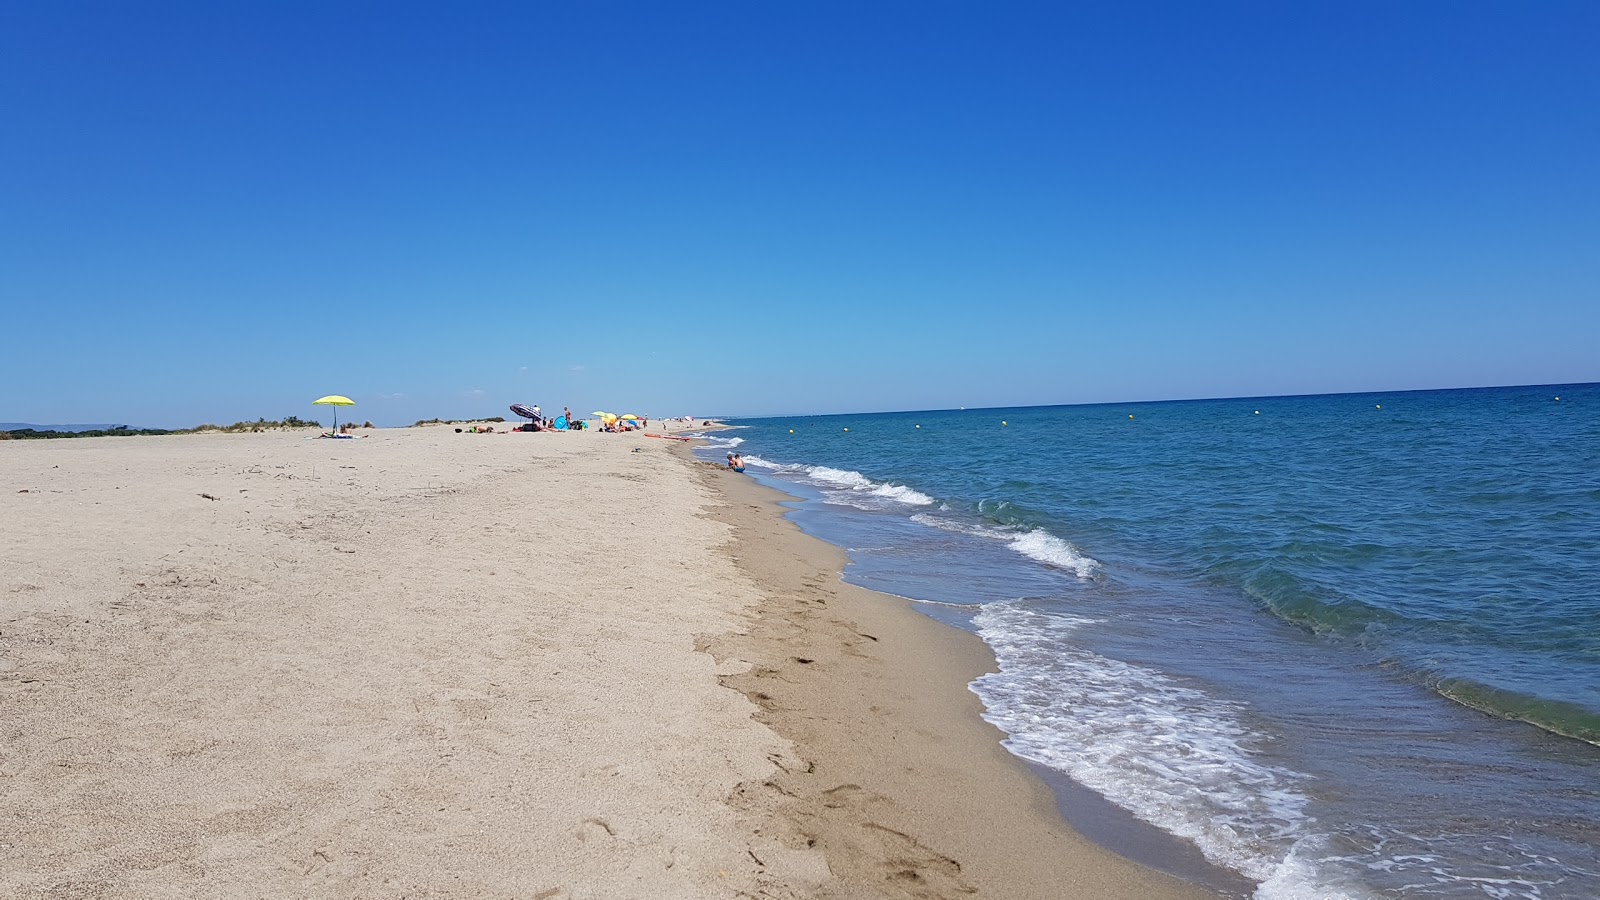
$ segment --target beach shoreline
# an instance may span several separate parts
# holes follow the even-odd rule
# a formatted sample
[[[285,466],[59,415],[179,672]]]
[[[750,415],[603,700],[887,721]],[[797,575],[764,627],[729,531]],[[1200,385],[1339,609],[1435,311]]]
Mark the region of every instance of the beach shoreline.
[[[996,663],[982,639],[924,616],[906,599],[880,594],[842,581],[846,552],[804,532],[783,517],[786,495],[709,463],[697,462],[701,479],[725,499],[709,515],[734,529],[727,553],[764,596],[746,633],[712,638],[703,646],[716,657],[746,660],[751,668],[722,678],[762,708],[758,719],[792,742],[807,768],[781,771],[760,789],[781,798],[768,823],[775,832],[820,848],[840,881],[837,896],[927,896],[1196,898],[1218,896],[1209,889],[1131,861],[1082,836],[1062,819],[1058,795],[1028,765],[1001,747],[1002,733],[981,719],[982,704],[965,686]]]

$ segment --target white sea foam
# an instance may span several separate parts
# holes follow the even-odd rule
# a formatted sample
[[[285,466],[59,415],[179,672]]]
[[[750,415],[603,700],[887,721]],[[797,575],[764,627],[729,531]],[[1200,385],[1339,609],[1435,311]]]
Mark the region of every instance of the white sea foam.
[[[745,456],[745,463],[821,488],[825,501],[869,510],[882,509],[892,504],[902,504],[912,506],[929,506],[935,503],[934,499],[907,486],[874,481],[858,472],[822,466],[776,463],[754,456]]]
[[[1534,900],[1554,896],[1578,896],[1567,891],[1581,877],[1587,885],[1600,873],[1575,861],[1549,856],[1549,847],[1536,847],[1505,834],[1464,834],[1447,825],[1442,830],[1418,833],[1379,822],[1344,827],[1338,835],[1314,835],[1298,842],[1272,876],[1257,886],[1256,900],[1309,900],[1349,896],[1345,889],[1329,883],[1328,876],[1342,870],[1359,873],[1359,878],[1375,880],[1382,895],[1486,897],[1495,900]]]
[[[1321,835],[1307,837],[1296,843],[1273,870],[1272,874],[1259,884],[1255,893],[1255,900],[1346,900],[1360,895],[1341,887],[1327,883],[1321,867],[1312,861],[1321,857],[1324,842]]]
[[[932,505],[935,501],[930,497],[906,486],[891,484],[881,484],[873,487],[871,491],[874,495],[888,498],[908,505],[923,506]]]
[[[1099,566],[1097,561],[1080,553],[1069,543],[1044,530],[1040,529],[1021,534],[1010,541],[1011,548],[1022,554],[1043,562],[1073,571],[1080,578],[1090,578]]]
[[[1008,734],[1006,745],[1018,756],[1059,770],[1140,818],[1194,843],[1208,859],[1259,881],[1307,883],[1279,870],[1297,841],[1308,836],[1311,823],[1296,773],[1259,762],[1250,748],[1263,739],[1241,722],[1245,709],[1151,669],[1094,654],[1073,644],[1070,635],[1093,620],[1050,614],[1015,602],[986,605],[973,620],[996,656],[1001,671],[980,677],[971,686],[988,707],[984,717]]]
[[[1005,541],[1010,548],[1037,561],[1069,571],[1081,578],[1091,578],[1100,567],[1100,562],[1084,554],[1071,544],[1043,529],[1025,530],[967,523],[943,516],[918,514],[911,517],[915,522],[948,531]]]
[[[860,473],[850,470],[842,470],[824,466],[807,466],[800,469],[812,480],[819,483],[847,487],[853,489],[862,489],[870,487],[873,483]]]

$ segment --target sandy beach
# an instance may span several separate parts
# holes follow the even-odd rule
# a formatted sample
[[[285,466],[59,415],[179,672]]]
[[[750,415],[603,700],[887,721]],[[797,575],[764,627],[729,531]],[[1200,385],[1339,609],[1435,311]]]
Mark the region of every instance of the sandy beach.
[[[1002,749],[965,684],[994,663],[978,639],[930,621],[899,601],[840,583],[841,554],[781,520],[775,492],[691,459],[681,443],[607,434],[466,434],[438,428],[362,430],[354,441],[311,440],[297,432],[0,443],[0,896],[13,897],[1155,897],[1207,896],[1202,890],[1126,861],[1077,836],[1059,819],[1051,792]]]

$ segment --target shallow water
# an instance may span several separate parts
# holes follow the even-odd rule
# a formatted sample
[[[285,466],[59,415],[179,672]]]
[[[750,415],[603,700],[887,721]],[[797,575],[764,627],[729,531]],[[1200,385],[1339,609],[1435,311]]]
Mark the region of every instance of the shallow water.
[[[942,606],[943,618],[978,631],[995,651],[1001,670],[973,684],[1015,754],[1063,774],[1197,848],[1209,860],[1259,882],[1258,896],[1600,897],[1600,607],[1600,385],[743,420],[712,443],[739,443],[754,473],[806,498],[793,515],[803,528],[850,550],[849,581]]]

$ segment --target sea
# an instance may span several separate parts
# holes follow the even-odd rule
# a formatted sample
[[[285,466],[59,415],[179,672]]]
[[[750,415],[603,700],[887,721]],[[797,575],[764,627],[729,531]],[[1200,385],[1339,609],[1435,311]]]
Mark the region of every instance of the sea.
[[[803,530],[848,550],[846,581],[913,600],[933,618],[983,637],[999,666],[971,684],[1009,750],[1089,805],[1134,823],[1111,847],[1234,895],[1264,898],[1600,898],[1600,384],[1550,386],[739,419],[696,452],[715,461],[736,447],[752,475],[797,497],[788,514]],[[1183,852],[1151,852],[1148,830]]]

